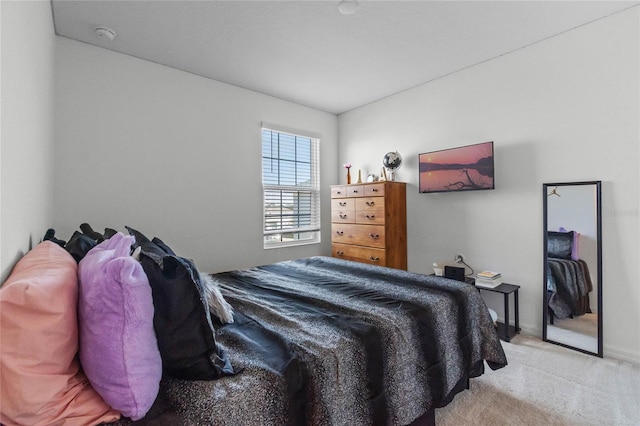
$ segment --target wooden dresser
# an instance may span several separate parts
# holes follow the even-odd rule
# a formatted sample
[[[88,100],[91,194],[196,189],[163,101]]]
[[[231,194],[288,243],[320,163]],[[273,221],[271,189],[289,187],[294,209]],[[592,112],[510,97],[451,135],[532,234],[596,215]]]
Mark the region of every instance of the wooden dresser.
[[[332,220],[332,256],[344,259],[407,270],[406,187],[406,183],[386,181],[382,182],[331,186]]]

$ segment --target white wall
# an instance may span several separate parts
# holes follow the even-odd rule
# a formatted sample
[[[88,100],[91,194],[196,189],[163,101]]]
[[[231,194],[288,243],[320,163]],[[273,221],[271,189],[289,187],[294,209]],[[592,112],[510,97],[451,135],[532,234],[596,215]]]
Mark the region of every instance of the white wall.
[[[464,254],[468,263],[475,268],[502,271],[505,281],[520,285],[520,324],[526,332],[541,336],[543,285],[542,237],[542,182],[603,180],[604,316],[604,355],[640,362],[640,320],[639,249],[639,100],[639,11],[636,7],[495,59],[444,77],[339,116],[339,163],[352,162],[356,170],[379,172],[383,153],[397,149],[405,158],[398,179],[408,182],[409,270],[429,273],[433,262],[451,262],[456,253]],[[417,153],[491,140],[495,142],[496,190],[459,193],[419,194],[417,187]],[[484,298],[494,308],[501,308],[501,299],[489,295]]]
[[[54,141],[53,108],[54,84],[54,35],[50,1],[13,2],[1,1],[1,87],[0,190],[0,283],[7,277],[16,261],[27,251],[41,240],[50,224],[53,213],[53,145]]]
[[[87,222],[101,232],[107,226],[123,231],[125,224],[136,228],[150,237],[157,235],[182,256],[194,259],[200,270],[213,272],[263,264],[285,259],[330,253],[330,207],[328,202],[322,205],[322,220],[325,225],[321,244],[293,248],[264,250],[262,239],[261,121],[321,134],[321,183],[323,199],[329,199],[329,186],[337,179],[337,116],[107,50],[64,38],[57,38],[56,79],[55,226],[59,238],[67,239],[82,222]]]

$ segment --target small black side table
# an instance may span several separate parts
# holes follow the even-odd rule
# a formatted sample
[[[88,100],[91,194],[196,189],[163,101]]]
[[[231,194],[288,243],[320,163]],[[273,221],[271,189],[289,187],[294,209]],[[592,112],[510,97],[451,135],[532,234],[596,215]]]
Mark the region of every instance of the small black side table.
[[[488,288],[477,286],[475,287],[479,290],[494,292],[503,294],[504,298],[504,323],[497,322],[497,331],[500,338],[508,342],[521,330],[519,326],[519,308],[518,291],[521,286],[503,283],[493,288]],[[515,318],[514,325],[510,325],[509,306],[509,302],[508,298],[509,294],[514,294],[514,310]]]

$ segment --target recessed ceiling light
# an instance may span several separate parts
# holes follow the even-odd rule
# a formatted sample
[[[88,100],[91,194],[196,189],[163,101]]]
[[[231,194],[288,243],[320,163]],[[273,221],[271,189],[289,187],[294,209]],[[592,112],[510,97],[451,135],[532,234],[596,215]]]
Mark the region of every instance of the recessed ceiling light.
[[[342,14],[347,15],[353,14],[358,8],[358,2],[355,0],[343,0],[338,4],[338,9]]]

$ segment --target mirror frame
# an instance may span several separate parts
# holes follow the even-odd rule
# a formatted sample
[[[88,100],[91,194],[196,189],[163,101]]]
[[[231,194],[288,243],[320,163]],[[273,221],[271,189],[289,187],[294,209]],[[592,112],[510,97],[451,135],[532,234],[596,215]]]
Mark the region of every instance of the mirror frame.
[[[603,333],[602,290],[602,211],[601,188],[601,181],[582,181],[578,182],[543,183],[543,288],[543,341],[558,345],[581,352],[603,358]],[[595,186],[596,194],[596,235],[597,269],[596,273],[597,281],[596,291],[597,297],[597,308],[598,312],[597,321],[597,352],[594,352],[579,348],[563,343],[549,340],[547,334],[548,313],[547,270],[547,246],[548,240],[547,236],[548,220],[547,216],[548,198],[548,191],[550,187],[577,186],[581,185],[591,185]]]

